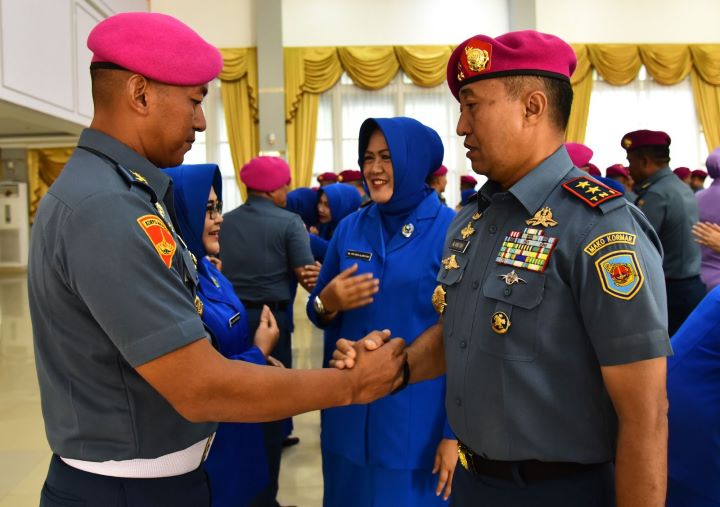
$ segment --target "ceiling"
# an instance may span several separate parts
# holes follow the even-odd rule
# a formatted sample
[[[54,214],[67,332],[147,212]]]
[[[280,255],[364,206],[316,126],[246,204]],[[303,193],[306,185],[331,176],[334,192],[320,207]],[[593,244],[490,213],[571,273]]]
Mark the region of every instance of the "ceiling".
[[[35,138],[42,143],[42,138],[54,138],[71,136],[77,137],[83,129],[81,125],[65,120],[5,101],[0,99],[0,145],[5,144],[19,138],[31,140]]]

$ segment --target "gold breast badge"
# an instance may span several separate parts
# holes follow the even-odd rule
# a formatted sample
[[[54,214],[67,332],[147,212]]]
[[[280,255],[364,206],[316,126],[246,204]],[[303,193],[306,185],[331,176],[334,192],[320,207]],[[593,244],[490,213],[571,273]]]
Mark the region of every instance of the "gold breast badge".
[[[195,298],[194,303],[199,316],[202,316],[204,307],[204,305],[200,298],[196,294]]]
[[[511,285],[519,283],[528,283],[524,279],[520,278],[514,270],[506,274],[502,275],[498,275],[498,278],[501,278],[507,285]]]
[[[447,270],[459,269],[461,267],[460,266],[457,261],[455,255],[452,255],[442,260],[443,267]]]
[[[495,312],[491,318],[491,327],[493,331],[499,334],[504,334],[508,331],[511,324],[510,318],[506,313],[502,312]]]
[[[526,220],[526,224],[531,226],[552,227],[559,225],[557,221],[553,219],[553,215],[551,209],[546,206],[541,209],[530,219]]]
[[[478,220],[482,217],[482,213],[479,212],[475,212],[471,217],[473,221],[477,221]]]
[[[435,289],[432,295],[432,303],[435,310],[438,314],[442,315],[447,307],[446,298],[446,292],[440,283]]]
[[[474,228],[473,227],[472,222],[468,222],[467,226],[461,230],[462,239],[466,239],[470,236],[474,234],[476,232]]]

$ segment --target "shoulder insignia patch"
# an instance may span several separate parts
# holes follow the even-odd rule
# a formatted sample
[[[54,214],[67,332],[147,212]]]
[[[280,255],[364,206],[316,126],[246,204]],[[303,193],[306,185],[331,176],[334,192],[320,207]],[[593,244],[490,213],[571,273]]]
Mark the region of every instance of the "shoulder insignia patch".
[[[633,298],[641,288],[644,282],[644,276],[636,255],[634,251],[626,250],[620,250],[611,252],[598,259],[595,264],[601,283],[603,291],[614,297],[625,300],[629,300]]]
[[[636,235],[626,232],[610,232],[601,235],[593,239],[583,250],[587,255],[594,256],[599,251],[608,246],[615,244],[622,244],[635,245],[636,241]]]
[[[604,202],[622,195],[621,193],[589,177],[582,176],[563,183],[562,187],[573,195],[581,200],[590,206],[594,208]]]
[[[137,222],[150,240],[159,256],[168,268],[172,268],[172,260],[176,250],[176,244],[172,235],[161,218],[155,215],[145,215],[138,218]]]

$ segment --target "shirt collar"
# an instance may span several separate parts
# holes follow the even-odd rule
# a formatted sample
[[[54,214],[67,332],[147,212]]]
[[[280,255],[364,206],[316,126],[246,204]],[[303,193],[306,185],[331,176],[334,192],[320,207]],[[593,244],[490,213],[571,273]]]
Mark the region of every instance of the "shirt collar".
[[[551,155],[510,188],[509,192],[523,205],[530,215],[534,215],[541,207],[558,184],[573,168],[573,164],[564,145]]]
[[[168,190],[171,179],[147,159],[123,143],[110,136],[92,128],[86,128],[81,135],[77,146],[90,148],[102,153],[128,171],[137,180],[148,184],[159,198],[163,199]]]
[[[634,187],[636,190],[644,190],[659,180],[668,176],[672,176],[676,177],[674,173],[670,170],[669,165],[660,169],[650,176]]]

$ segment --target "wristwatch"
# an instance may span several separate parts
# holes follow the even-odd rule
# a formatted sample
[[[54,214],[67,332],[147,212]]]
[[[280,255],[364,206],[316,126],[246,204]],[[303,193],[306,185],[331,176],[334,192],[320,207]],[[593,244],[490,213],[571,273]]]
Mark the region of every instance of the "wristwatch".
[[[313,307],[317,314],[321,316],[326,314],[326,311],[322,301],[319,296],[316,296],[313,301]]]

